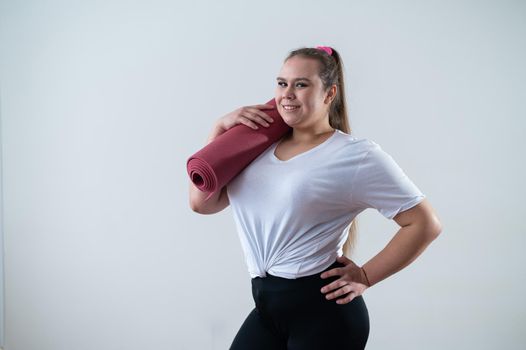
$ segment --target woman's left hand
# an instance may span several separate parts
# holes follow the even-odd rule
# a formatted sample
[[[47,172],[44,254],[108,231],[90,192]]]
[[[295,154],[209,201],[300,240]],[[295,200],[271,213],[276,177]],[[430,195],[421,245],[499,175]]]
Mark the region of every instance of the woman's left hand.
[[[326,278],[332,276],[342,276],[340,278],[323,287],[321,290],[322,293],[327,293],[326,298],[330,300],[343,295],[345,296],[336,300],[336,303],[341,304],[345,304],[351,301],[356,297],[362,294],[369,287],[368,284],[367,279],[362,269],[351,260],[344,256],[336,258],[338,262],[345,264],[345,266],[332,269],[324,272],[319,276],[322,278]]]

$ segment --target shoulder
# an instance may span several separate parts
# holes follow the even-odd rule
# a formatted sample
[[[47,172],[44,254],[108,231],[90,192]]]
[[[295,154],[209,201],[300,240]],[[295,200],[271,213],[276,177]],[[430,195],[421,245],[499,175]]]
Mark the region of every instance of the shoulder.
[[[367,145],[376,145],[377,143],[371,139],[358,135],[355,133],[347,133],[341,130],[337,129],[338,137],[340,140],[348,144]]]
[[[380,145],[373,140],[369,138],[358,136],[355,134],[351,134],[338,130],[338,135],[336,143],[339,147],[344,149],[345,153],[349,153],[361,155],[364,157],[369,153],[373,151],[377,151],[381,149]]]
[[[352,159],[354,164],[358,167],[360,173],[365,176],[369,176],[374,173],[383,173],[388,172],[397,174],[399,166],[390,154],[383,149],[381,145],[372,139],[349,134],[339,131],[339,139],[341,154],[345,159]]]

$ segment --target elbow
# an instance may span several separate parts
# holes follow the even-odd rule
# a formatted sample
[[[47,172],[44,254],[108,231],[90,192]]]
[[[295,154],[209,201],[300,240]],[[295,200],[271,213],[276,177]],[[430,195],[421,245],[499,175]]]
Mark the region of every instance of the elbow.
[[[215,212],[210,210],[209,207],[197,204],[194,202],[190,202],[190,208],[191,208],[193,212],[204,215],[209,215],[215,213]]]
[[[442,231],[442,226],[441,222],[437,220],[438,222],[438,226],[436,234],[437,238],[439,236]]]
[[[435,217],[428,221],[426,228],[427,235],[430,241],[434,240],[439,236],[442,231],[442,225],[438,218]]]
[[[190,200],[189,204],[192,211],[196,213],[200,213],[200,209],[201,210],[198,204],[195,202],[191,200]]]

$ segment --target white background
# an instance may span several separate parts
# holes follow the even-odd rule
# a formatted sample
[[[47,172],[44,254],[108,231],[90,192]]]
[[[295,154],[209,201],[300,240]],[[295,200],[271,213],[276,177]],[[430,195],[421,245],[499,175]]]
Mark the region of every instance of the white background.
[[[253,304],[250,283],[230,208],[208,217],[189,210],[186,159],[202,147],[216,119],[240,106],[263,103],[274,96],[275,78],[288,51],[304,46],[333,45],[343,56],[351,125],[355,134],[378,142],[427,196],[443,224],[443,232],[412,265],[367,290],[364,295],[372,324],[367,349],[523,349],[526,343],[525,190],[526,4],[520,1],[268,1],[42,1],[0,2],[0,100],[3,204],[4,296],[3,343],[6,350],[227,349]],[[370,209],[359,216],[359,239],[354,261],[361,265],[382,249],[399,227]]]

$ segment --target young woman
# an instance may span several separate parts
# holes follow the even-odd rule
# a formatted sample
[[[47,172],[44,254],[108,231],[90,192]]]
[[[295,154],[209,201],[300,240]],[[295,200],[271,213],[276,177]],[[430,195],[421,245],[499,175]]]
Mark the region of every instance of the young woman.
[[[336,349],[364,349],[369,335],[369,316],[362,294],[367,289],[400,270],[416,259],[441,231],[441,225],[426,197],[387,153],[374,141],[350,135],[345,99],[342,61],[337,51],[329,47],[319,46],[315,48],[302,48],[292,51],[285,60],[277,78],[275,97],[278,111],[291,130],[261,154],[227,185],[205,203],[206,194],[200,191],[190,181],[190,205],[194,211],[204,214],[216,213],[231,204],[237,229],[250,274],[255,308],[250,312],[234,339],[230,349],[238,350],[279,349],[309,350]],[[401,227],[386,247],[361,267],[342,254],[352,247],[355,236],[354,217],[367,208],[374,208],[387,218],[395,220]],[[217,120],[208,142],[233,126],[242,123],[252,128],[267,127],[273,122],[264,111],[269,105],[254,105],[237,109]]]

